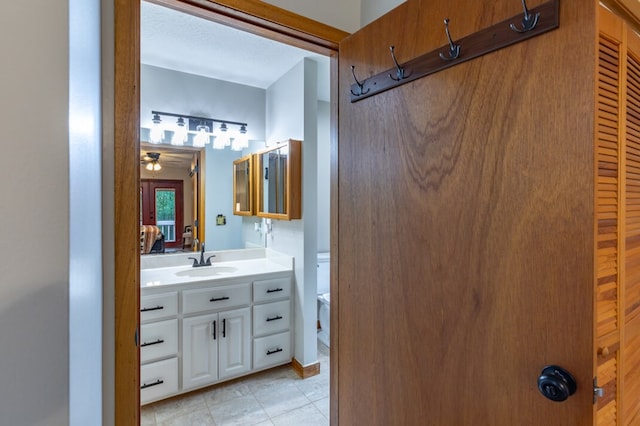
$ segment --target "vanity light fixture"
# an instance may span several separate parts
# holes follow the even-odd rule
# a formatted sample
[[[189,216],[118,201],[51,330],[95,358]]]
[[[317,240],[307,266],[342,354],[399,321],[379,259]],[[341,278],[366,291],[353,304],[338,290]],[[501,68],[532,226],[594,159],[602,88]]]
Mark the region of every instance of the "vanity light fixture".
[[[162,124],[161,116],[177,117],[178,118],[175,128],[169,130],[173,130],[173,136],[171,140],[171,145],[185,145],[191,140],[191,146],[202,148],[211,142],[211,137],[213,137],[213,149],[223,149],[228,146],[235,150],[240,150],[248,147],[247,123],[178,114],[168,112],[154,111],[150,111],[153,115],[152,126],[149,137],[151,143],[161,143],[164,138],[164,130]],[[189,139],[189,134],[194,135]]]

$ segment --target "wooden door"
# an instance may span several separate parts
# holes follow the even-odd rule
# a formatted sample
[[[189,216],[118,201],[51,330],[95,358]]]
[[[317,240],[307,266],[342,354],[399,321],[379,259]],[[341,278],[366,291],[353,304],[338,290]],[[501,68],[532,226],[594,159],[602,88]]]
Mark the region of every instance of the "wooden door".
[[[452,37],[462,37],[518,14],[520,1],[471,2],[464,0],[409,1],[340,43],[338,182],[335,255],[332,296],[332,421],[342,425],[588,425],[593,423],[594,334],[594,51],[595,3],[561,1],[559,29],[355,103],[350,103],[351,64],[361,80],[393,67],[388,47],[393,45],[400,63],[447,44],[442,19],[449,18]],[[577,392],[564,402],[549,401],[537,390],[537,379],[544,366],[554,363],[569,370],[577,380]]]
[[[184,202],[183,191],[184,181],[178,180],[141,179],[141,214],[142,224],[149,225],[156,225],[160,227],[165,238],[165,247],[176,248],[182,248],[182,239],[184,219]]]

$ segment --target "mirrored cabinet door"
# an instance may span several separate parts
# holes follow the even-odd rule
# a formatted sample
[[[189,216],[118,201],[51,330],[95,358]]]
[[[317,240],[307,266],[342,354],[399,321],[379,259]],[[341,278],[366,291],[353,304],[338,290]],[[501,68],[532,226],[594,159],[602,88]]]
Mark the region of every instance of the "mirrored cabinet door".
[[[233,166],[233,199],[234,207],[233,211],[235,215],[250,216],[254,214],[253,191],[254,186],[252,181],[253,171],[253,155],[249,155],[234,161]]]
[[[301,141],[295,140],[290,140],[256,153],[257,173],[256,180],[258,184],[257,211],[258,216],[267,218],[289,220],[301,218]]]

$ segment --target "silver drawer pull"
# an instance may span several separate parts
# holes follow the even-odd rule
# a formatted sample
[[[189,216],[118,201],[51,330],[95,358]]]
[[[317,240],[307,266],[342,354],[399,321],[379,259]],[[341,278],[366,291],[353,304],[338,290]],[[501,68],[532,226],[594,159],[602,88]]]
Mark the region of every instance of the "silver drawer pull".
[[[148,308],[143,308],[142,307],[141,312],[146,312],[151,311],[160,310],[164,309],[164,307],[159,305],[154,307]]]
[[[269,289],[265,292],[267,293],[271,293],[283,291],[283,288],[277,288],[275,289]]]
[[[229,300],[229,297],[225,296],[224,297],[218,298],[214,298],[210,299],[210,302],[214,302],[226,300]]]
[[[164,383],[164,381],[160,379],[157,380],[157,381],[147,384],[146,383],[141,386],[141,389],[145,389],[154,386],[159,385]]]
[[[157,340],[152,342],[146,342],[141,344],[141,347],[149,346],[159,344],[164,343],[164,340],[160,339]]]
[[[269,318],[266,319],[266,323],[267,322],[278,320],[284,318],[281,316],[277,315],[277,316]]]
[[[279,348],[275,350],[268,350],[266,353],[266,355],[270,355],[280,352],[284,351],[283,350],[282,348]]]

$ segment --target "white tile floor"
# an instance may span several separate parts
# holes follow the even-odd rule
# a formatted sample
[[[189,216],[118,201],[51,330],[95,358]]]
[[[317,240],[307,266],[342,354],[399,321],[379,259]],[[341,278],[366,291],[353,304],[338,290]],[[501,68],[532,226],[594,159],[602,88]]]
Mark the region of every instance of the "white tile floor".
[[[262,426],[329,426],[329,349],[318,341],[318,357],[320,364],[320,374],[304,380],[300,379],[290,366],[279,367],[209,388],[193,392],[181,397],[176,397],[141,407],[141,426],[225,426],[230,425],[247,426],[251,425]]]

